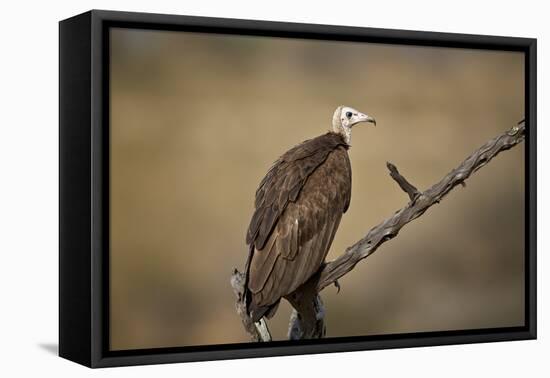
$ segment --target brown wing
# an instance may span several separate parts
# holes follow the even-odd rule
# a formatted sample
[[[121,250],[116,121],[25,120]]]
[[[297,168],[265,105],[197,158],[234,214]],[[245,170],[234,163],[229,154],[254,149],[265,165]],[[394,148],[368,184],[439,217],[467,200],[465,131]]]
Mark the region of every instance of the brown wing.
[[[248,229],[246,239],[247,244],[253,244],[257,249],[262,250],[276,223],[290,201],[295,202],[308,178],[318,166],[322,164],[330,153],[340,146],[347,148],[347,145],[340,136],[334,133],[328,133],[313,139],[308,140],[294,147],[288,151],[276,161],[261,182],[256,192],[255,210]],[[349,160],[347,162],[349,169]]]
[[[247,239],[251,244],[251,250],[247,266],[247,281],[249,312],[256,321],[284,296],[291,293],[313,275],[322,264],[330,247],[342,216],[349,204],[351,189],[351,171],[345,145],[338,136],[338,144],[334,144],[335,139],[330,135],[331,139],[319,144],[315,152],[311,145],[297,160],[284,160],[287,152],[269,172],[257,191],[256,211],[252,219]],[[274,183],[283,183],[280,187]],[[292,174],[300,176],[292,178]]]

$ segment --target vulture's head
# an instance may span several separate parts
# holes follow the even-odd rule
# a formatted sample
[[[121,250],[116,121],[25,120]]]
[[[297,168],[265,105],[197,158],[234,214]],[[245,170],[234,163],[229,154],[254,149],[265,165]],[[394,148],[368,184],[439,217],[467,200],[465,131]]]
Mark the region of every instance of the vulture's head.
[[[363,122],[367,122],[372,123],[376,126],[376,122],[374,118],[358,111],[357,110],[347,106],[339,106],[334,113],[332,122],[333,132],[343,135],[345,141],[349,144],[351,139],[351,130],[353,126],[359,123]]]

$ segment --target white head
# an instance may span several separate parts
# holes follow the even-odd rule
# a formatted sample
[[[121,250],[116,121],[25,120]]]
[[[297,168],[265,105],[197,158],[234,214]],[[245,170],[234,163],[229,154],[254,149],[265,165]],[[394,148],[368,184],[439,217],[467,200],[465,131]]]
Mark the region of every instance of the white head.
[[[343,135],[345,141],[349,144],[351,140],[351,128],[355,125],[362,122],[366,122],[373,123],[376,127],[376,122],[374,118],[360,112],[350,107],[346,106],[339,106],[334,113],[332,123],[333,132]]]

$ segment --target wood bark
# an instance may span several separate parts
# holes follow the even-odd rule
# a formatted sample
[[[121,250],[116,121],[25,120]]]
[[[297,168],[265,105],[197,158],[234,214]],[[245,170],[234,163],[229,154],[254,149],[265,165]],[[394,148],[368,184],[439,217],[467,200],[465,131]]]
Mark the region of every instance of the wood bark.
[[[369,230],[365,237],[346,249],[344,253],[333,261],[325,263],[317,273],[307,282],[285,298],[295,307],[290,318],[288,335],[289,339],[319,338],[324,337],[326,330],[324,323],[325,310],[319,293],[328,286],[334,284],[339,290],[338,279],[353,270],[357,263],[371,255],[385,242],[395,237],[404,226],[422,215],[432,206],[439,203],[452,189],[459,185],[465,186],[465,181],[475,172],[484,166],[498,154],[515,146],[525,140],[525,122],[521,121],[510,130],[492,139],[477,149],[459,165],[448,173],[438,182],[426,190],[421,192],[401,175],[395,165],[387,163],[390,175],[409,198],[409,203],[379,224]],[[271,341],[271,336],[264,318],[261,322],[253,323],[248,316],[243,300],[243,292],[244,274],[235,269],[231,279],[231,283],[237,299],[236,308],[245,329],[253,341]]]

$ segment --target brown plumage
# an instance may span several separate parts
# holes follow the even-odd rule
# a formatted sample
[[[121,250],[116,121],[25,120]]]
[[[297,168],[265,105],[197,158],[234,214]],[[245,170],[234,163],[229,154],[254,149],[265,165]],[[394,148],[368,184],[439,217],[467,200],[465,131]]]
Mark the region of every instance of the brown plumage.
[[[248,311],[253,320],[258,321],[262,316],[273,317],[281,297],[287,296],[308,280],[322,265],[331,245],[343,214],[349,207],[351,196],[351,167],[347,151],[349,147],[349,133],[339,132],[329,132],[323,135],[306,141],[294,147],[281,156],[273,165],[261,182],[256,192],[255,209],[247,233],[246,242],[249,246],[249,254],[246,265],[245,294]],[[343,109],[354,109],[339,107],[337,111],[339,119]]]

